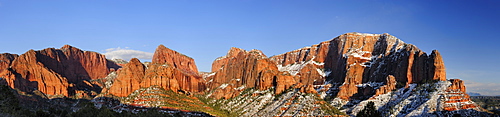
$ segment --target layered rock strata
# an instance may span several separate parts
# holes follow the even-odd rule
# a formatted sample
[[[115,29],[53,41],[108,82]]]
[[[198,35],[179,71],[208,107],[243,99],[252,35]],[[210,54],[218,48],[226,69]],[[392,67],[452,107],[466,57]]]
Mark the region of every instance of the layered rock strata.
[[[443,110],[450,111],[460,110],[464,109],[468,109],[481,110],[478,105],[472,102],[469,95],[467,94],[466,93],[466,89],[464,84],[462,80],[458,79],[450,79],[451,85],[446,89],[446,93],[442,95]]]

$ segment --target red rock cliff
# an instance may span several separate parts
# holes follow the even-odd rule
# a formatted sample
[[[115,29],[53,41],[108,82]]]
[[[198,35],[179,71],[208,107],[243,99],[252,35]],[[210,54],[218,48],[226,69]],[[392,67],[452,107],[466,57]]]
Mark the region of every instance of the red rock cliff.
[[[114,95],[117,96],[123,97],[127,96],[134,91],[140,89],[140,85],[139,85],[143,78],[145,74],[146,67],[136,58],[133,58],[119,70],[117,74],[117,77],[112,85],[109,90],[109,93]]]
[[[40,90],[42,92],[49,95],[60,95],[67,96],[74,95],[79,91],[78,90],[90,91],[99,92],[101,88],[89,82],[89,80],[103,78],[109,73],[110,65],[114,65],[112,63],[108,63],[104,56],[95,52],[83,51],[77,48],[67,45],[66,45],[59,49],[49,48],[38,51],[31,50],[23,54],[14,60],[11,65],[11,69],[3,73],[0,76],[5,76],[9,86],[13,88],[18,88],[24,91]],[[92,92],[85,92],[90,94]]]
[[[156,50],[153,58],[153,62],[147,66],[147,69],[143,68],[145,67],[138,59],[133,59],[121,69],[118,72],[118,76],[115,80],[115,84],[111,87],[109,93],[118,96],[122,97],[127,96],[134,91],[142,87],[149,87],[155,85],[162,87],[162,88],[171,90],[175,92],[188,93],[200,93],[206,89],[204,79],[200,75],[197,70],[196,66],[193,59],[187,56],[175,51],[169,49],[162,45],[160,45]]]
[[[188,73],[192,73],[197,74],[198,72],[196,65],[193,59],[185,55],[173,50],[167,48],[163,45],[159,45],[156,50],[153,57],[152,62],[152,64],[168,64],[171,66],[183,71],[184,72]]]
[[[307,76],[306,79],[314,78],[320,85],[321,81],[331,80],[333,84],[333,89],[339,89],[334,91],[339,98],[346,99],[362,96],[366,94],[376,94],[375,87],[368,87],[369,89],[359,88],[363,83],[372,82],[381,82],[387,85],[387,76],[393,75],[396,81],[404,84],[417,83],[432,80],[437,80],[444,81],[446,78],[444,64],[442,58],[436,50],[430,56],[411,44],[407,44],[393,36],[386,34],[374,34],[346,33],[329,41],[321,42],[320,44],[296,50],[279,55],[271,57],[271,60],[283,68],[288,68],[280,70],[290,72],[295,75],[307,74],[314,71],[311,67],[293,67],[296,66],[306,66],[306,64],[315,64],[318,71],[321,75],[317,75]],[[300,70],[306,68],[310,70]],[[356,96],[354,94],[361,94]]]
[[[275,64],[268,58],[259,50],[246,51],[242,49],[236,48],[231,48],[226,56],[218,58],[213,62],[212,67],[212,74],[207,76],[207,79],[212,79],[208,83],[208,87],[214,91],[211,96],[218,99],[221,98],[225,98],[227,99],[238,95],[240,91],[241,91],[247,88],[256,88],[262,90],[264,90],[274,86],[276,89],[276,93],[280,93],[295,83],[294,78],[286,72],[280,72]]]
[[[15,54],[4,53],[0,54],[0,73],[10,67],[12,62],[13,62],[13,60],[17,58],[20,55]]]

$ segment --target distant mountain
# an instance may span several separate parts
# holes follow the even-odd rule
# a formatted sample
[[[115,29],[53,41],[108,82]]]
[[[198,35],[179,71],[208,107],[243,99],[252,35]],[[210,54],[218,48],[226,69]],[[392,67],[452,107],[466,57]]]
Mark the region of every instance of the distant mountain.
[[[259,50],[245,50],[232,47],[227,54],[214,60],[211,73],[199,73],[193,59],[160,44],[156,50],[151,63],[142,63],[135,57],[128,62],[121,60],[106,60],[104,55],[94,52],[86,51],[67,45],[59,49],[51,48],[37,51],[31,50],[21,55],[7,54],[0,54],[0,84],[6,85],[15,90],[20,102],[32,102],[33,104],[20,106],[31,110],[40,109],[35,114],[51,114],[55,116],[68,115],[76,115],[101,109],[98,116],[126,116],[137,114],[152,116],[161,113],[173,116],[312,116],[355,115],[365,109],[368,103],[373,102],[369,107],[373,110],[373,105],[381,116],[450,116],[458,114],[466,116],[492,116],[470,99],[462,79],[446,79],[446,71],[444,61],[439,52],[435,50],[428,54],[419,49],[414,45],[406,43],[389,34],[348,33],[318,44],[269,57]],[[95,105],[80,104],[76,99],[91,102]]]
[[[481,94],[480,93],[468,92],[467,94],[471,96],[481,96]]]

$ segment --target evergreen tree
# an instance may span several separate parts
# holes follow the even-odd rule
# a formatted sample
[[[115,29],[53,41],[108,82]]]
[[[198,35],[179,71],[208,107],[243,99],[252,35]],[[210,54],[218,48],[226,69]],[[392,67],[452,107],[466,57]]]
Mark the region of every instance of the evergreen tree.
[[[364,109],[357,113],[356,116],[359,117],[382,117],[381,113],[377,111],[374,105],[374,104],[375,103],[370,101],[364,108]]]

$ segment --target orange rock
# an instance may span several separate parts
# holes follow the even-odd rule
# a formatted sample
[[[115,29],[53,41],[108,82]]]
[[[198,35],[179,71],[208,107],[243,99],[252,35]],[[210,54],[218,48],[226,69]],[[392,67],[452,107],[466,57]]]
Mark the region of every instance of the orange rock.
[[[37,55],[40,55],[36,51],[31,50],[23,54],[13,61],[11,70],[3,72],[1,76],[5,77],[9,86],[13,88],[17,88],[23,91],[28,92],[35,90],[39,90],[44,93],[50,95],[58,95],[69,96],[68,89],[69,85],[68,80],[64,77],[56,73],[52,70],[46,67],[43,63],[39,61]]]
[[[20,55],[7,53],[3,53],[1,54],[0,55],[0,72],[4,71],[5,70],[11,66],[12,61],[18,57]]]
[[[192,74],[197,74],[198,72],[196,65],[193,59],[185,55],[178,52],[165,47],[164,45],[159,45],[156,50],[153,56],[152,63],[153,64],[168,64],[173,67],[183,71],[184,72]]]
[[[450,90],[459,90],[459,91],[464,93],[466,92],[466,88],[462,80],[458,79],[451,79],[449,80],[452,84],[447,88]]]
[[[394,76],[390,75],[389,75],[386,80],[386,84],[382,86],[377,89],[376,88],[376,92],[375,95],[379,95],[388,93],[395,89],[396,89],[396,81]]]
[[[431,55],[430,56],[431,60],[433,60],[432,65],[431,72],[433,75],[433,80],[445,81],[446,79],[446,73],[444,63],[442,58],[440,54],[437,50],[433,50]]]
[[[302,64],[311,61],[322,65],[316,65],[316,69],[322,69],[331,73],[325,78],[321,78],[316,75],[306,78],[301,78],[298,82],[306,84],[312,79],[320,81],[330,80],[332,83],[343,84],[332,88],[337,89],[337,96],[343,99],[349,99],[355,94],[370,95],[383,93],[394,87],[385,87],[377,91],[366,89],[359,89],[356,85],[369,82],[383,82],[387,83],[387,77],[390,75],[398,82],[405,84],[416,83],[420,83],[424,81],[436,80],[445,81],[446,77],[444,65],[441,55],[436,51],[429,55],[422,51],[412,44],[407,44],[393,36],[386,34],[372,34],[348,33],[339,36],[331,40],[314,45],[271,57],[272,61],[279,65],[285,66],[293,64]],[[297,75],[301,75],[314,72],[313,67],[303,67]]]
[[[114,95],[117,96],[123,97],[127,96],[134,91],[138,89],[140,89],[140,82],[142,81],[145,74],[145,66],[136,58],[132,58],[129,63],[125,64],[118,72],[117,77],[112,85],[109,90],[109,93]]]
[[[160,45],[156,50],[153,58],[153,62],[149,65],[147,70],[146,70],[144,78],[140,84],[141,87],[148,87],[154,85],[160,86],[165,89],[169,89],[175,92],[181,91],[185,93],[198,93],[206,89],[205,82],[200,75],[195,64],[193,59],[187,56],[175,51],[169,49],[162,45]]]
[[[65,44],[61,49],[49,48],[38,51],[30,50],[27,52],[14,59],[11,64],[11,68],[1,73],[0,76],[6,77],[7,84],[13,88],[17,88],[23,91],[28,91],[39,90],[44,93],[50,95],[55,95],[70,96],[76,94],[78,90],[84,89],[89,94],[93,94],[87,90],[98,92],[99,92],[101,88],[84,81],[107,77],[110,68],[119,68],[113,62],[109,62],[104,56],[95,52],[83,51],[77,48]]]
[[[274,86],[276,87],[275,91],[276,93],[281,92],[295,83],[293,77],[285,73],[280,72],[277,67],[275,63],[273,62],[264,54],[259,50],[254,50],[246,51],[242,49],[232,47],[228,52],[226,56],[217,58],[212,65],[212,71],[215,74],[205,79],[212,79],[212,82],[208,82],[208,88],[214,90],[211,96],[215,98],[230,98],[238,95],[240,91],[241,91],[247,88],[256,88],[260,90],[265,90],[269,88]]]

